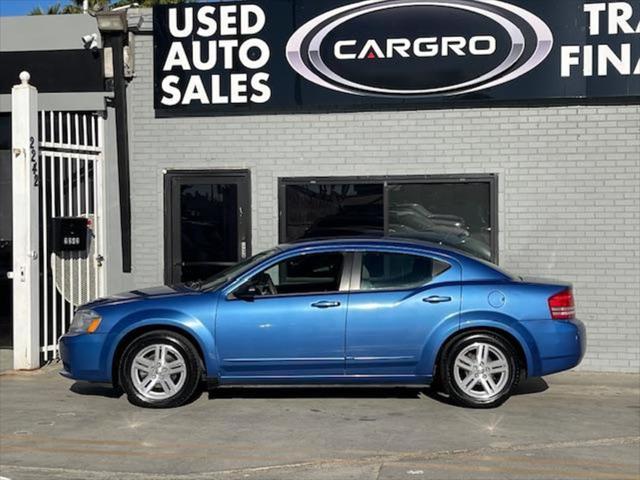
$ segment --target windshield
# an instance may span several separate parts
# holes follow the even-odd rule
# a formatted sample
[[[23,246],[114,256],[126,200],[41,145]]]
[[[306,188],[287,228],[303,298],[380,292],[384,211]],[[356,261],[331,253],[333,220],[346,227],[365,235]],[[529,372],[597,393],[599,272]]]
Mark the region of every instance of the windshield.
[[[232,266],[204,280],[201,284],[196,287],[201,290],[215,290],[232,279],[237,277],[254,266],[257,263],[272,255],[278,251],[277,247],[259,253]]]

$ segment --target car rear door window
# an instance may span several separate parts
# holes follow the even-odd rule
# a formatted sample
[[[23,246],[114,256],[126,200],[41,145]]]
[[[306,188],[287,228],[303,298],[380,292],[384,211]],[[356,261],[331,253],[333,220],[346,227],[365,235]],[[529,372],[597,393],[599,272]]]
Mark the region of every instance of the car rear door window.
[[[436,277],[446,271],[450,266],[446,263],[429,257],[416,255],[381,252],[364,252],[362,256],[362,260],[360,284],[360,290],[413,289],[427,284]]]

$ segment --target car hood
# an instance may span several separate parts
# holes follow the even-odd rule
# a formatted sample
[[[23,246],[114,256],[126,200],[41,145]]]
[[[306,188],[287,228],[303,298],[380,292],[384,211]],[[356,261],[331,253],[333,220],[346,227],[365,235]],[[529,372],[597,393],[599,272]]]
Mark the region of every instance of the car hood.
[[[128,303],[145,300],[167,298],[197,293],[198,292],[181,284],[170,286],[160,286],[133,290],[99,298],[83,306],[83,308],[90,308]]]

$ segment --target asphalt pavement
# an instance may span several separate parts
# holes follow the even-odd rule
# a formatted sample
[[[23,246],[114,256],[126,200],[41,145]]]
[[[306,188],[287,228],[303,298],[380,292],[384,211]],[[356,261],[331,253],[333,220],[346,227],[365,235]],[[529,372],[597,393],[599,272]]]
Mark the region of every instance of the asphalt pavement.
[[[148,410],[131,406],[124,397],[108,387],[75,383],[59,376],[57,364],[34,372],[6,372],[0,375],[0,476],[13,480],[58,479],[70,480],[269,479],[476,479],[640,479],[640,375],[575,372],[526,381],[506,404],[494,410],[468,410],[448,404],[447,399],[426,389],[382,388],[239,388],[212,390],[185,407],[169,410]]]

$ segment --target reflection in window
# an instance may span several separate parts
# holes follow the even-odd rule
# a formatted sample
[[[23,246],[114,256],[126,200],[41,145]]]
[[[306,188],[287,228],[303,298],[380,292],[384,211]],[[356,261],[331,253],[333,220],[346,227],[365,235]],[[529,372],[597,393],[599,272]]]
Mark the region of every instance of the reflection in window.
[[[302,238],[312,238],[350,236],[365,234],[382,234],[384,222],[383,213],[383,184],[326,184],[312,183],[314,184],[292,185],[286,185],[286,240],[290,241]]]
[[[491,194],[492,182],[485,181],[454,182],[450,181],[406,182],[390,179],[385,187],[384,180],[372,180],[365,183],[348,182],[332,183],[286,183],[285,188],[285,210],[284,241],[291,241],[302,238],[340,237],[366,235],[384,235],[408,237],[454,247],[486,260],[492,260],[492,241]],[[385,214],[389,224],[385,232]],[[384,188],[387,193],[385,202]]]
[[[362,255],[361,282],[360,290],[397,289],[411,289],[425,285],[449,268],[448,264],[427,257],[412,255],[376,252],[367,252]]]
[[[203,184],[184,184],[180,186],[180,240],[182,260],[182,281],[186,281],[206,278],[226,267],[218,265],[213,265],[212,262],[235,262],[237,258],[237,239],[238,233],[237,214],[238,196],[237,185],[231,184]]]
[[[491,227],[490,187],[488,182],[479,182],[475,183],[452,183],[394,184],[389,186],[389,234],[408,236],[455,247],[486,260],[491,260]]]

